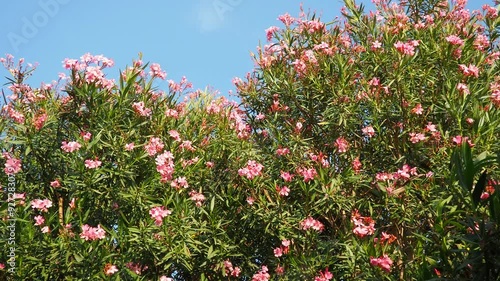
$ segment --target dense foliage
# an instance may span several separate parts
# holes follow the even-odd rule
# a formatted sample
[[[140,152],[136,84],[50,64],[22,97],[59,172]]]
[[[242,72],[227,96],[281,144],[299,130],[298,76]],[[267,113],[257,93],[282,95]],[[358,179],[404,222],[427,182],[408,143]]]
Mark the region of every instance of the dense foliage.
[[[286,14],[278,18],[284,26],[266,29],[268,42],[253,57],[257,66],[245,79],[235,78],[240,105],[206,91],[194,90],[188,80],[170,81],[167,93],[156,88],[156,79],[167,79],[159,64],[144,64],[140,58],[120,73],[117,81],[107,78],[114,61],[102,56],[84,55],[78,60],[68,58],[62,63],[67,72],[57,83],[33,88],[25,82],[35,68],[8,55],[0,60],[12,75],[8,82],[10,94],[2,111],[2,194],[0,238],[0,278],[33,280],[387,280],[497,280],[500,275],[500,117],[499,20],[497,8],[485,5],[482,11],[470,13],[463,1],[407,0],[398,4],[375,0],[377,11],[365,13],[363,7],[346,0],[342,19],[327,23],[303,11],[296,18]]]

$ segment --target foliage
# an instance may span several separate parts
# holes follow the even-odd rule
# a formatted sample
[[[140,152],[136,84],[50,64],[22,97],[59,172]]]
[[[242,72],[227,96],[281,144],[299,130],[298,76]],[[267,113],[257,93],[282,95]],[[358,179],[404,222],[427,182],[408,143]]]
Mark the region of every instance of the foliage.
[[[241,106],[205,91],[193,90],[188,80],[168,81],[168,93],[158,89],[158,79],[167,79],[159,64],[143,64],[140,58],[120,73],[118,81],[107,78],[114,61],[102,56],[84,55],[78,60],[66,59],[63,65],[69,73],[54,84],[33,88],[25,82],[35,68],[9,56],[0,59],[12,75],[8,82],[11,95],[2,112],[0,123],[4,171],[1,175],[2,197],[0,231],[2,247],[0,277],[32,280],[355,280],[497,280],[500,275],[500,170],[500,82],[497,8],[484,5],[483,12],[470,14],[462,1],[409,0],[399,4],[376,1],[377,11],[364,14],[364,7],[347,0],[342,20],[327,23],[303,11],[295,18],[287,14],[278,17],[285,27],[270,27],[267,31],[268,42],[253,57],[258,67],[244,79],[234,79]],[[15,269],[10,265],[13,248]]]

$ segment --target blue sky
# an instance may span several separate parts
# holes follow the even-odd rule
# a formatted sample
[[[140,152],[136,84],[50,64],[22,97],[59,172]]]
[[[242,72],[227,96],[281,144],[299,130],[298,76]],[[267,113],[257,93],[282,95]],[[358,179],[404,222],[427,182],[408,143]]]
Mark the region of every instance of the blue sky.
[[[343,4],[342,0],[291,0],[273,1],[251,0],[200,0],[178,1],[152,0],[141,1],[59,0],[35,0],[31,1],[9,1],[3,4],[4,13],[0,19],[0,57],[9,52],[16,58],[24,57],[27,62],[39,63],[38,69],[28,82],[32,87],[38,87],[42,81],[48,83],[57,79],[59,72],[64,72],[61,61],[65,58],[77,58],[88,52],[95,55],[101,54],[115,60],[115,72],[109,78],[118,78],[118,69],[123,69],[142,51],[144,61],[160,63],[162,67],[168,74],[167,79],[179,80],[184,75],[193,83],[195,88],[203,88],[210,86],[225,94],[233,88],[231,81],[234,76],[242,77],[253,68],[253,63],[249,55],[261,41],[265,45],[265,29],[273,25],[281,26],[276,16],[289,12],[293,16],[298,16],[300,3],[307,9],[321,13],[323,21],[329,21],[338,15]],[[484,3],[492,3],[486,0],[474,0],[470,8],[478,8]],[[6,71],[0,70],[2,85],[5,81]],[[369,0],[356,2],[371,5]],[[166,89],[165,83],[159,88]]]

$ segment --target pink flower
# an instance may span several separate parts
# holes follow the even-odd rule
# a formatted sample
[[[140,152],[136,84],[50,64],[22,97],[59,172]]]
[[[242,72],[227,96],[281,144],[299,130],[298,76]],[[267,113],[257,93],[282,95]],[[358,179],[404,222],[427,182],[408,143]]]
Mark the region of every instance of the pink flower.
[[[85,167],[89,169],[94,169],[100,167],[102,163],[101,161],[97,160],[97,157],[96,160],[91,160],[89,159],[85,160]]]
[[[463,75],[468,77],[470,76],[479,77],[479,69],[477,66],[470,64],[467,66],[463,64],[460,64],[459,67],[460,71],[464,74]]]
[[[372,218],[368,217],[362,217],[356,209],[352,214],[351,219],[355,227],[352,232],[357,236],[361,238],[368,235],[372,235],[375,231],[374,227],[375,223]]]
[[[165,79],[167,74],[166,73],[165,71],[162,71],[160,64],[156,63],[154,63],[150,65],[150,70],[149,75],[153,77],[157,77],[163,80]]]
[[[420,103],[416,105],[411,111],[413,113],[417,115],[421,115],[423,113],[423,109],[421,104]]]
[[[247,197],[246,201],[249,205],[253,205],[255,201],[256,200],[252,197],[251,196]]]
[[[104,229],[103,230],[99,224],[97,227],[92,227],[87,224],[86,224],[82,226],[82,233],[80,234],[80,238],[84,239],[86,241],[91,241],[95,240],[104,239],[106,233]]]
[[[158,226],[161,226],[163,222],[163,218],[171,214],[172,212],[164,207],[165,206],[158,206],[160,207],[155,207],[150,210],[149,213],[152,219],[153,218],[155,220],[155,224]]]
[[[205,200],[205,196],[203,194],[193,190],[189,192],[190,198],[190,200],[194,201],[196,206],[200,208]]]
[[[357,174],[361,171],[362,165],[361,160],[360,162],[359,157],[357,157],[353,160],[352,165],[352,167],[356,174]]]
[[[50,228],[48,226],[44,226],[41,230],[42,233],[50,233]]]
[[[370,138],[374,136],[375,134],[374,128],[371,126],[367,126],[363,128],[362,131],[364,135],[369,137]]]
[[[389,255],[384,254],[382,257],[376,258],[371,257],[370,259],[370,263],[372,266],[376,266],[388,273],[391,271],[391,267],[393,263],[393,261],[387,256]]]
[[[159,152],[164,148],[164,145],[160,138],[152,137],[149,141],[147,145],[145,145],[144,149],[145,149],[149,156],[153,156]]]
[[[114,265],[108,263],[108,264],[105,265],[104,270],[105,275],[110,276],[117,272],[118,272],[118,268]]]
[[[125,145],[125,150],[130,151],[134,149],[135,147],[134,143],[132,142]]]
[[[277,18],[287,27],[288,27],[296,20],[287,13],[283,14],[285,15],[281,15]]]
[[[456,87],[460,94],[464,95],[468,95],[469,94],[469,90],[467,85],[463,83],[458,83]]]
[[[333,278],[333,274],[329,272],[328,268],[327,268],[322,272],[320,272],[318,276],[315,277],[314,281],[327,281],[332,279]]]
[[[148,266],[143,266],[140,264],[131,262],[127,262],[129,263],[126,263],[126,267],[130,269],[133,272],[138,275],[141,275],[143,271],[147,270]]]
[[[324,225],[320,222],[319,221],[312,218],[313,217],[309,217],[300,222],[300,225],[301,229],[305,230],[312,229],[321,232],[324,230]]]
[[[426,139],[424,134],[420,133],[409,133],[410,137],[410,141],[415,144],[416,143],[421,142],[419,141],[424,141]]]
[[[89,132],[83,132],[83,130],[80,134],[85,141],[89,141],[91,138],[92,134]]]
[[[279,30],[279,27],[273,26],[269,27],[269,28],[265,30],[266,34],[267,41],[271,41],[274,33],[275,32]]]
[[[279,148],[276,150],[276,154],[280,156],[282,156],[286,155],[290,153],[290,150],[287,148]]]
[[[175,140],[180,142],[181,141],[180,134],[175,130],[170,130],[169,133],[170,136]]]
[[[31,207],[34,209],[38,209],[44,212],[48,212],[48,208],[52,207],[52,201],[48,199],[40,200],[42,199],[34,199],[31,203]]]
[[[344,139],[346,138],[340,137],[336,139],[335,144],[334,144],[337,149],[339,153],[343,153],[347,152],[347,151],[349,147],[349,143]]]
[[[53,180],[55,181],[50,182],[50,186],[56,188],[60,187],[61,186],[59,181],[57,180]]]
[[[286,182],[291,182],[293,178],[293,175],[288,172],[280,171],[280,175],[282,179]]]
[[[458,146],[462,145],[462,143],[467,142],[471,148],[472,147],[474,146],[474,145],[468,137],[463,137],[459,135],[456,136],[452,138],[453,143],[457,145]]]
[[[140,115],[141,116],[146,116],[144,117],[150,116],[152,112],[150,108],[146,108],[144,102],[140,101],[142,102],[137,102],[133,103],[132,107],[136,113]]]
[[[399,41],[395,43],[394,46],[397,50],[399,52],[402,54],[410,56],[413,56],[415,53],[415,48],[414,44],[409,42],[405,43]]]
[[[82,147],[81,146],[78,142],[72,141],[68,143],[65,141],[63,141],[62,144],[61,149],[65,152],[70,153],[78,150]]]
[[[459,46],[463,45],[464,41],[462,39],[455,35],[451,35],[446,37],[446,42],[447,40],[450,44],[454,45],[458,45]]]
[[[238,170],[238,174],[241,176],[244,176],[250,180],[258,176],[262,175],[262,170],[264,167],[263,165],[253,160],[250,160],[247,162],[247,166]]]
[[[172,278],[164,276],[161,276],[160,279],[160,281],[174,281]]]
[[[378,40],[374,40],[376,41],[372,42],[371,49],[372,51],[376,51],[376,50],[381,48],[382,46],[382,45]]]
[[[279,248],[276,248],[273,250],[275,258],[276,257],[281,257],[283,254],[281,247],[277,247]]]
[[[21,160],[19,159],[13,158],[9,156],[9,157],[4,165],[5,166],[4,171],[7,175],[11,175],[19,173],[21,170]]]
[[[268,269],[266,266],[262,266],[261,270],[252,276],[252,281],[268,281],[270,277],[270,276],[268,273]]]
[[[44,217],[40,215],[38,215],[34,217],[35,223],[34,225],[37,226],[43,225],[45,221]]]
[[[76,199],[74,198],[72,198],[69,204],[70,208],[70,209],[74,210],[76,207],[76,201],[75,203]]]
[[[314,179],[317,174],[317,172],[315,168],[310,168],[306,169],[302,168],[299,168],[298,171],[302,176],[303,177],[303,181],[307,183],[308,182],[311,180],[315,180]]]
[[[42,128],[48,117],[47,114],[43,113],[45,114],[38,115],[33,122],[36,129],[39,130]]]
[[[233,267],[232,263],[228,260],[227,260],[225,261],[224,262],[224,266],[226,274],[231,276],[234,277],[238,277],[241,272],[241,269],[238,267]]]
[[[286,186],[284,186],[280,188],[278,187],[277,186],[279,194],[281,196],[289,196],[290,189]]]

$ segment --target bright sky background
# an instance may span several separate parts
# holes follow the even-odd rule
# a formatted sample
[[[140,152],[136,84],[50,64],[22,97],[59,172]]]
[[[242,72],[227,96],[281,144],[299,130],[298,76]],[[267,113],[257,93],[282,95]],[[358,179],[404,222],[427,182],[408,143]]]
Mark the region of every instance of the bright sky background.
[[[301,2],[306,10],[316,11],[322,15],[322,20],[327,22],[339,15],[343,2],[339,0],[277,0],[273,1],[253,0],[195,0],[177,1],[155,0],[138,1],[64,0],[32,0],[30,1],[6,1],[3,5],[4,12],[0,18],[0,57],[9,52],[16,58],[25,58],[26,62],[39,63],[37,71],[27,82],[33,87],[39,87],[41,81],[49,83],[53,80],[57,80],[59,72],[65,72],[61,62],[66,58],[77,58],[88,52],[95,55],[101,54],[115,60],[115,72],[108,77],[118,79],[118,69],[122,69],[138,56],[139,51],[143,53],[143,61],[159,63],[167,73],[167,79],[179,80],[184,74],[194,85],[195,89],[210,86],[226,95],[233,87],[231,81],[233,77],[244,77],[254,66],[249,54],[261,42],[265,45],[265,29],[272,25],[283,26],[276,17],[287,12],[294,16],[298,15]],[[493,3],[488,0],[471,0],[470,9],[476,9],[485,3]],[[3,78],[9,74],[1,68],[0,73],[1,85],[7,81]],[[158,85],[162,90],[167,90],[167,83]],[[356,1],[371,6],[370,0]]]

